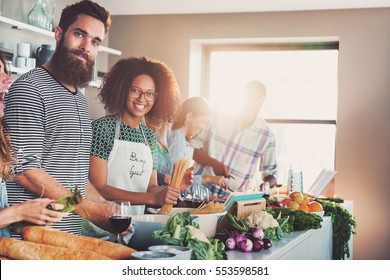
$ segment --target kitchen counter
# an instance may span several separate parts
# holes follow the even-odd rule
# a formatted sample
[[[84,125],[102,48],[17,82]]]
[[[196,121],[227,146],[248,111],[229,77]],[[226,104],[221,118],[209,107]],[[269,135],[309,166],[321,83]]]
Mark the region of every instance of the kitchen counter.
[[[267,250],[263,249],[262,251],[258,252],[247,253],[236,250],[227,251],[228,260],[275,260],[279,259],[286,260],[332,260],[332,223],[330,217],[323,217],[322,228],[315,230],[298,231],[287,234],[285,232],[282,240],[272,240],[272,247]]]

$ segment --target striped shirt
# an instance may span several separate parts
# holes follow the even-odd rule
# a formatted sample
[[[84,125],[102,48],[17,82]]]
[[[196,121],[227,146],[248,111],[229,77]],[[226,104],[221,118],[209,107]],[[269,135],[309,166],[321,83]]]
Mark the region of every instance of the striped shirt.
[[[39,158],[19,168],[18,172],[35,168],[42,168],[66,188],[78,187],[84,196],[88,176],[90,147],[92,134],[91,123],[86,98],[80,91],[72,93],[68,90],[43,68],[39,67],[23,75],[12,84],[5,99],[5,120],[10,130],[11,143],[18,156],[18,160],[22,161],[33,156]],[[37,197],[28,190],[18,185],[13,181],[8,181],[7,185],[9,204],[12,205]],[[81,217],[72,213],[52,227],[76,234],[80,234],[81,226]]]
[[[262,178],[268,175],[275,175],[277,166],[276,162],[275,137],[273,132],[269,128],[265,121],[261,119],[257,119],[247,128],[240,130],[237,121],[226,116],[218,115],[213,118],[210,122],[208,130],[201,133],[191,141],[191,145],[197,148],[202,148],[209,156],[218,160],[228,166],[230,174],[236,179],[228,179],[229,188],[236,191],[243,191],[260,185]],[[208,167],[199,166],[195,171],[196,174],[210,175],[214,175],[212,168]]]

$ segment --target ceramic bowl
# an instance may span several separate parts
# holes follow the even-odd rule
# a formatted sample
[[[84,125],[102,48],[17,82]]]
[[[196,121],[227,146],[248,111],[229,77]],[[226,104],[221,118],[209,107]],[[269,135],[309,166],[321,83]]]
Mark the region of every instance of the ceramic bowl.
[[[185,260],[190,260],[191,258],[192,250],[188,248],[183,246],[165,245],[154,245],[156,246],[151,246],[148,248],[150,251],[154,251],[165,252],[173,253],[176,255],[176,259]]]
[[[131,255],[133,259],[142,260],[169,260],[176,259],[176,255],[175,254],[170,252],[156,251],[139,251],[132,253],[132,255]]]
[[[132,225],[134,228],[135,232],[131,238],[129,242],[129,246],[139,251],[146,250],[149,246],[156,245],[161,245],[162,243],[160,239],[155,239],[152,235],[155,230],[161,230],[164,228],[165,224],[169,218],[169,216],[158,215],[150,214],[146,214],[142,215],[132,215]]]
[[[224,212],[207,214],[191,214],[191,216],[197,216],[199,220],[195,221],[199,224],[199,229],[208,237],[214,237],[216,233],[219,218],[224,216],[227,212],[225,210]],[[185,212],[189,211],[190,212],[194,210],[194,208],[183,208],[173,207],[171,213],[178,212]],[[165,215],[170,215],[170,214],[162,212],[159,213]]]
[[[132,225],[134,228],[135,232],[131,238],[128,245],[138,251],[147,250],[149,246],[158,245],[163,245],[161,239],[155,239],[152,235],[155,230],[162,230],[164,227],[167,221],[170,217],[170,215],[142,214],[144,215],[132,215]],[[198,222],[197,217],[195,214],[192,218],[194,222]]]

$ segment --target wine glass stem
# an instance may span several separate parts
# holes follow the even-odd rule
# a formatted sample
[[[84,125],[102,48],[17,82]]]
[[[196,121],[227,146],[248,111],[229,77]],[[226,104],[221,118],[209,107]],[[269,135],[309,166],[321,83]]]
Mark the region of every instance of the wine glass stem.
[[[118,244],[122,244],[121,235],[122,234],[117,234],[117,236]]]

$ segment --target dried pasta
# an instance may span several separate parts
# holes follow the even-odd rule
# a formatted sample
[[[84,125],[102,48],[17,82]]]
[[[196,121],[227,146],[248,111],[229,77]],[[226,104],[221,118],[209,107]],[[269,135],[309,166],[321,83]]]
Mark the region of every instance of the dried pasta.
[[[179,158],[174,164],[172,177],[170,185],[176,188],[179,188],[182,180],[186,171],[190,163],[192,161],[186,158]],[[164,204],[161,208],[161,212],[168,213],[170,213],[172,209],[172,205],[170,204]]]
[[[206,214],[217,213],[225,211],[225,207],[224,203],[223,203],[211,201],[206,203],[205,202],[200,205],[199,207],[192,211],[192,214]]]

